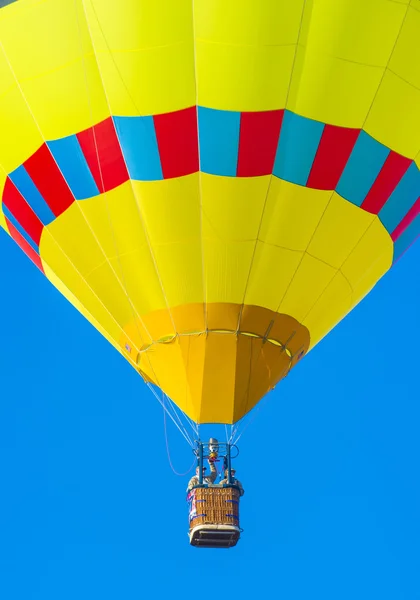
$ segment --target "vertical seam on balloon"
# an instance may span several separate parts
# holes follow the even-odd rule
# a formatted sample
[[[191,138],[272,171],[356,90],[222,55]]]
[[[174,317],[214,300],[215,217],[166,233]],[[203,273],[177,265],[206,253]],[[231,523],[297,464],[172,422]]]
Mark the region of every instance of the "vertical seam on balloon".
[[[196,34],[195,11],[195,0],[191,0],[192,6],[193,49],[194,61],[194,74],[195,94],[197,129],[198,159],[198,175],[199,191],[200,213],[200,231],[201,249],[202,277],[203,299],[203,306],[205,330],[207,333],[208,329],[207,291],[207,287],[205,273],[204,239],[203,234],[203,210],[202,187],[201,158],[200,132],[198,102],[198,75],[196,49]]]
[[[28,102],[10,61],[7,55],[1,40],[0,41],[0,47],[8,65],[12,75],[30,114],[43,142],[46,146],[49,152],[51,153],[49,149],[41,129]],[[49,234],[59,248],[79,274],[81,278],[88,286],[91,291],[108,313],[112,316],[106,308],[102,301],[96,293],[91,287],[83,278],[64,250],[56,241],[51,234]],[[61,170],[53,155],[53,159],[65,182],[66,181],[61,171]],[[125,332],[117,322],[114,317],[112,317],[123,333]],[[92,235],[94,235],[87,221],[82,211],[82,214],[89,228],[92,232]],[[136,345],[132,339],[127,336],[126,337],[132,342],[135,347]],[[107,258],[100,245],[98,245],[105,257],[107,260]],[[69,189],[74,198],[73,192]],[[44,232],[48,231],[45,227]],[[45,260],[45,264],[49,265]],[[45,259],[41,258],[42,262]],[[53,269],[50,270],[55,273]],[[76,200],[74,201],[78,204]],[[116,280],[120,283],[118,279]]]
[[[143,220],[140,208],[131,178],[129,179],[132,192],[139,217],[140,222],[142,226],[155,269],[157,277],[159,281],[170,318],[176,334],[177,334],[176,328],[159,272],[146,227]],[[95,45],[94,45],[86,12],[85,0],[82,1],[83,10],[87,28],[95,59],[96,64],[110,115],[111,115],[111,109],[108,97],[106,92],[105,87],[99,67]],[[154,375],[157,385],[161,387],[157,375],[150,359],[150,355],[146,352],[147,359]],[[112,122],[118,140],[125,164],[126,164],[125,158],[113,119]],[[80,24],[77,16],[77,18],[79,33],[79,42],[81,46],[81,39]],[[126,294],[130,304],[134,307],[126,290]],[[94,12],[97,22],[100,23],[95,10]],[[81,47],[83,59],[83,64],[84,62],[84,55],[83,48]],[[135,309],[135,312],[141,321],[143,321]],[[76,0],[75,1],[75,9],[77,14]],[[145,328],[151,338],[150,333],[145,326]],[[90,101],[89,94],[87,89],[89,103]],[[135,321],[135,325],[138,330],[138,325]],[[86,77],[86,70],[84,65],[85,75]],[[142,338],[141,334],[139,332],[140,338]]]
[[[276,155],[281,135],[281,131],[284,121],[284,113],[287,109],[287,105],[292,81],[294,68],[296,60],[299,41],[302,29],[302,24],[306,6],[306,0],[304,0],[295,48],[294,56],[291,68],[289,83],[286,95],[285,104],[283,111],[283,117],[279,133],[276,152],[274,158],[274,160],[265,198],[258,230],[250,265],[242,302],[239,313],[236,333],[239,333],[245,301],[253,266],[258,245],[261,228],[264,217],[266,206],[270,191],[273,178],[273,173]],[[257,362],[259,361],[263,346],[262,344],[257,357]],[[239,424],[236,429],[239,430]],[[237,430],[235,434],[231,434],[236,436]]]
[[[279,312],[281,306],[296,276],[302,262],[307,252],[306,252],[310,245],[318,229],[329,206],[334,195],[335,191],[333,190],[326,204],[317,224],[313,231],[311,236],[304,250],[297,266],[292,277],[291,278],[287,287],[286,288],[276,309],[276,312]]]
[[[101,179],[102,192],[105,197],[105,201],[107,208],[108,221],[112,236],[114,247],[116,251],[118,260],[120,267],[125,293],[129,303],[134,320],[136,329],[142,343],[145,343],[139,328],[136,317],[138,318],[151,339],[153,339],[144,322],[130,298],[128,293],[118,247],[115,237],[115,233],[110,216],[109,206],[106,197],[107,193],[105,189],[101,162],[99,156],[99,151],[97,143],[95,128],[93,124],[93,116],[86,72],[85,59],[85,54],[81,45],[80,32],[80,24],[77,16],[80,48],[82,55],[82,59],[84,67],[85,83],[86,93],[90,109],[92,126],[92,132],[94,141],[96,157]],[[129,178],[128,170],[124,155],[111,113],[110,107],[103,80],[100,71],[86,13],[84,1],[83,6],[86,23],[95,57],[96,66],[101,80],[102,88],[108,107],[112,124]],[[77,13],[77,8],[75,5],[76,15]],[[145,231],[146,239],[147,235]]]
[[[368,119],[374,103],[381,87],[387,70],[392,57],[395,50],[404,25],[406,19],[408,14],[409,5],[407,5],[405,14],[403,18],[397,35],[394,44],[390,53],[386,64],[383,70],[382,76],[372,100],[365,118],[361,126],[361,128],[363,131]]]
[[[93,115],[87,77],[85,59],[85,54],[81,39],[81,34],[78,8],[75,1],[74,6],[78,28],[79,40],[79,46],[82,56],[85,84],[85,89],[88,102],[92,125],[91,126],[94,142],[97,161],[101,180],[102,192],[104,196],[107,212],[108,222],[111,232],[114,248],[116,251],[121,273],[123,280],[122,282],[124,291],[128,301],[134,321],[136,329],[142,344],[145,343],[137,322],[136,316],[138,317],[148,335],[152,339],[151,335],[130,299],[128,293],[118,247],[115,238],[115,232],[112,226],[107,198],[107,193],[105,189],[101,163],[99,157],[99,152],[97,144],[95,129],[93,123]],[[82,0],[85,19],[89,34],[90,40],[95,56],[96,67],[100,76],[103,90],[107,103],[108,109],[110,109],[109,103],[106,95],[95,52],[85,9],[84,1]],[[119,143],[119,139],[112,116],[111,117],[112,124],[116,136]],[[120,143],[119,146],[127,171],[130,178]]]
[[[91,7],[102,35],[109,54],[120,79],[139,117],[144,116],[138,107],[128,88],[117,64],[114,58],[114,55],[109,46],[108,41],[105,35],[94,5],[91,2]],[[160,279],[159,272],[155,265],[156,272],[168,307],[168,312],[176,333],[176,329],[166,297],[162,283]],[[119,138],[118,133],[116,130],[117,138],[120,144],[123,157],[125,162],[125,157]],[[140,219],[147,238],[148,239],[142,218]],[[157,150],[159,153],[158,142],[156,138]],[[84,9],[86,21],[87,21],[86,12]],[[90,38],[91,36],[90,29],[88,26]],[[133,196],[136,197],[133,188]],[[93,42],[91,37],[92,48],[93,46]],[[129,179],[131,180],[130,172],[129,174]],[[154,256],[152,252],[152,257],[154,260]],[[95,54],[96,63],[97,61],[95,52]],[[99,67],[98,68],[98,72],[100,72]],[[126,164],[127,169],[128,171],[128,166]],[[84,5],[84,0],[83,0],[83,7]],[[138,205],[137,200],[136,203]]]
[[[157,277],[161,287],[162,292],[175,333],[177,333],[176,326],[173,317],[162,281],[160,276],[152,246],[144,221],[137,197],[131,178],[129,178],[130,185],[140,221],[144,231],[145,236],[155,269]],[[106,102],[118,142],[120,150],[128,173],[128,169],[125,157],[121,145],[112,115],[111,108],[108,96],[99,66],[96,50],[93,40],[90,27],[89,20],[87,16],[86,9],[85,0],[82,0],[83,9],[88,32],[94,55],[97,68]],[[98,24],[100,23],[96,12],[92,4],[92,7]],[[79,34],[79,40],[81,44],[80,33],[80,24],[78,20]],[[135,309],[135,311],[138,317],[142,320],[140,316]],[[112,54],[109,48],[108,46],[108,51]],[[84,60],[84,51],[83,53],[83,62]],[[150,332],[148,332],[150,337]]]
[[[255,241],[254,247],[244,291],[242,301],[239,312],[236,333],[239,333],[246,297],[256,253],[258,245],[260,232],[270,191],[273,178],[273,173],[271,173],[264,202],[259,225]],[[295,51],[290,73],[290,78],[285,100],[285,105],[284,110],[286,109],[292,81],[294,68],[297,54],[297,50],[302,29],[303,18],[306,6],[306,0],[304,0],[298,34],[295,46]],[[281,129],[280,127],[279,136],[280,141]],[[275,161],[275,157],[272,169],[274,169]],[[283,126],[284,119],[283,118],[282,124]]]
[[[247,292],[257,249],[260,240],[259,238],[262,225],[273,178],[273,171],[275,164],[275,160],[279,142],[281,135],[281,131],[284,121],[284,112],[286,109],[292,81],[294,68],[297,55],[297,50],[302,29],[302,24],[306,6],[306,0],[304,0],[304,4],[302,8],[301,18],[295,48],[294,56],[291,68],[289,82],[285,100],[285,105],[283,111],[283,116],[279,133],[276,152],[274,156],[274,159],[263,207],[259,225],[252,255],[243,297],[238,317],[237,329],[237,333],[239,333]],[[263,344],[261,344],[257,359],[258,363],[263,348]],[[238,153],[239,151],[239,145],[238,147]]]
[[[301,325],[303,325],[312,311],[325,293],[332,282],[338,275],[340,273],[344,278],[350,287],[351,291],[344,299],[350,298],[350,310],[353,303],[354,290],[353,286],[349,280],[342,271],[343,266],[354,252],[375,222],[378,218],[377,215],[372,215],[372,219],[371,221],[357,242],[342,262],[340,266],[336,270],[336,272],[325,287],[323,291],[319,295],[312,306],[307,312],[301,321]],[[382,253],[380,256],[382,257]]]
[[[333,190],[315,229],[314,230],[310,239],[305,249],[302,254],[301,258],[288,285],[277,307],[276,312],[280,310],[281,305],[292,283],[296,276],[298,270],[303,260],[305,254],[315,234],[326,211],[329,205],[334,194],[334,190]],[[292,68],[290,80],[286,98],[286,109],[292,81],[293,77],[293,72],[297,54],[297,49],[299,45],[299,41],[302,28],[303,19],[307,5],[305,0],[304,7],[303,5],[299,31],[298,38],[296,44],[295,54],[293,63]],[[319,147],[319,141],[318,146]]]
[[[384,69],[384,72],[373,99],[368,112],[364,121],[360,129],[363,130],[371,110],[376,97],[380,88],[382,82],[384,78],[386,70],[391,58],[401,32],[404,23],[407,15],[408,9],[406,9],[406,12],[392,50],[389,57],[387,64]],[[330,203],[334,193],[333,191],[331,196],[318,224],[313,234],[314,235],[319,226],[326,209]],[[291,282],[295,277],[297,272],[297,268],[292,279],[287,289],[289,289]],[[298,269],[303,259],[304,253],[300,262],[299,261]],[[284,293],[281,303],[283,302],[285,295]],[[299,327],[302,328],[303,320]],[[277,310],[280,310],[281,302]],[[304,251],[309,247],[309,243]]]

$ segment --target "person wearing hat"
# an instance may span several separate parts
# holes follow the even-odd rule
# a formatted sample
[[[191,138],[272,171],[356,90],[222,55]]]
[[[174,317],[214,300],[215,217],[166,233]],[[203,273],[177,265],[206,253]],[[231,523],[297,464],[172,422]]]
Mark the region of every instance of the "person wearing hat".
[[[240,481],[235,477],[236,471],[235,469],[231,468],[231,485],[234,485],[238,487],[240,491],[240,496],[244,496],[244,490],[242,485]],[[225,473],[225,479],[221,480],[220,483],[221,486],[226,485],[228,485],[228,470],[226,469],[224,475]]]
[[[203,477],[203,484],[213,484],[215,480],[217,475],[217,471],[215,465],[213,461],[209,461],[210,469],[210,475],[205,475],[206,467],[202,467]],[[199,467],[196,468],[196,473],[190,480],[188,484],[187,491],[189,491],[195,486],[199,485]]]

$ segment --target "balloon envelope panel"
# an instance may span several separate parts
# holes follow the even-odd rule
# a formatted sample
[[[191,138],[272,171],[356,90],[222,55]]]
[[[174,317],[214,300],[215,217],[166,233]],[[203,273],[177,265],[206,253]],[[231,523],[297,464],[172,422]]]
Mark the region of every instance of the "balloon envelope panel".
[[[1,204],[0,223],[46,276],[146,379],[158,385],[196,422],[234,423],[255,406],[368,292],[415,239],[420,229],[420,49],[420,14],[418,2],[299,0],[158,0],[122,0],[116,3],[103,0],[20,0],[0,9],[0,178]]]

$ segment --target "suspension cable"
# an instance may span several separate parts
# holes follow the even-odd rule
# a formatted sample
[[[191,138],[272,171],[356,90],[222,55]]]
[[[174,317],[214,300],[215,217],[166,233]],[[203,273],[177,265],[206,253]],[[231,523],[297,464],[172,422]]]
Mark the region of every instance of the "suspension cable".
[[[176,406],[163,390],[162,391],[162,400],[166,408],[167,407],[169,406],[170,410],[171,409],[174,416],[177,420],[180,426],[184,432],[190,440],[192,442],[189,432],[186,429],[179,413]],[[195,432],[194,428],[192,428],[193,432]],[[168,412],[169,414],[169,409]]]
[[[165,404],[161,399],[152,385],[148,382],[146,382],[146,384],[161,405],[165,413],[167,413],[188,444],[191,448],[195,447],[189,436],[185,434],[183,430],[180,427],[172,415],[168,410]]]
[[[167,427],[167,420],[166,416],[168,412],[165,406],[165,402],[163,399],[163,408],[164,408],[163,412],[164,426],[165,442],[167,455],[169,464],[174,474],[178,476],[183,477],[187,475],[192,469],[196,461],[195,456],[192,463],[186,472],[182,473],[179,472],[174,468],[170,452],[168,436]]]

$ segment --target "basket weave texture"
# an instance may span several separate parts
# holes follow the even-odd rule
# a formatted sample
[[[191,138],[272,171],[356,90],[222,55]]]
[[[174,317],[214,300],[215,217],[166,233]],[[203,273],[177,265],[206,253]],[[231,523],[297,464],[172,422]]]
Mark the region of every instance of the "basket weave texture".
[[[190,508],[190,530],[194,527],[207,524],[218,525],[234,525],[239,527],[239,491],[234,488],[213,488],[196,488],[191,491]]]

